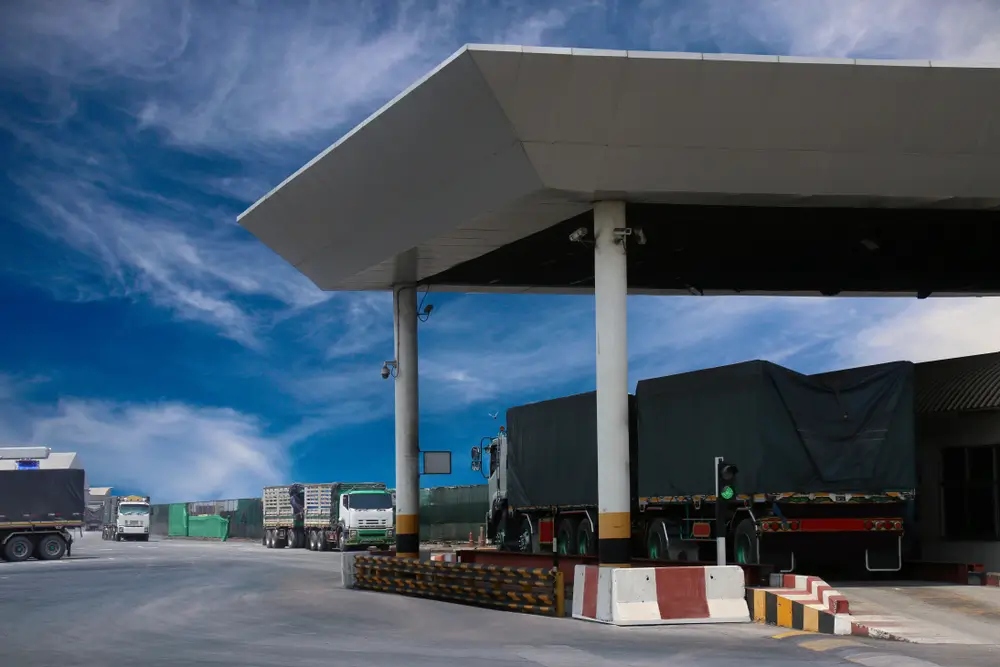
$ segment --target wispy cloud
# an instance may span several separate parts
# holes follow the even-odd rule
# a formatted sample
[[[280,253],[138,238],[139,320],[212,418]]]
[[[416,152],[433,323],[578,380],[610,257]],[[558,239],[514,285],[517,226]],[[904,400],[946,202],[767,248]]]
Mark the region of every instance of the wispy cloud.
[[[37,404],[24,394],[11,392],[0,403],[0,441],[18,445],[39,444],[78,453],[87,470],[90,483],[96,486],[106,481],[143,490],[156,498],[157,502],[185,501],[201,497],[235,497],[258,496],[262,486],[287,479],[290,464],[288,450],[294,440],[288,435],[270,436],[260,419],[226,408],[196,407],[177,402],[143,405],[66,397],[54,405]]]
[[[749,6],[740,0],[711,0],[680,5],[676,11],[663,11],[669,5],[661,0],[646,0],[641,6],[651,20],[651,41],[655,48],[675,48],[679,42],[717,45],[723,51],[762,51],[791,55],[936,59],[1000,60],[1000,6],[992,0],[963,0],[957,3],[938,0],[762,0]]]

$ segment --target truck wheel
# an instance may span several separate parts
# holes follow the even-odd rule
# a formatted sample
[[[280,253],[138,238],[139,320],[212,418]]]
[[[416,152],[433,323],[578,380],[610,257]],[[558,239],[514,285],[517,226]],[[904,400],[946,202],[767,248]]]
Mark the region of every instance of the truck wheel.
[[[340,531],[338,538],[338,548],[342,553],[347,551],[346,536],[345,531]]]
[[[308,546],[309,550],[315,551],[319,551],[319,532],[314,530],[308,533]]]
[[[32,554],[34,550],[34,546],[32,542],[28,537],[21,535],[15,535],[9,539],[4,547],[3,555],[6,561],[13,562],[21,562],[27,560]]]
[[[734,562],[738,564],[759,564],[759,546],[758,537],[754,521],[747,517],[738,524],[733,536],[733,552]]]
[[[669,549],[669,541],[666,532],[666,526],[662,520],[656,520],[651,524],[647,538],[647,553],[650,560],[670,560]]]
[[[264,546],[269,549],[274,549],[274,535],[272,530],[269,529],[265,531],[264,540]]]
[[[318,550],[322,552],[326,552],[330,550],[329,535],[327,531],[323,530],[317,532],[317,542]]]
[[[517,544],[516,547],[518,552],[525,553],[534,553],[533,542],[533,535],[528,517],[523,517],[520,523],[520,528],[518,532]]]
[[[567,518],[561,520],[558,527],[557,538],[557,548],[560,555],[576,555],[576,523],[573,519]]]
[[[37,558],[40,560],[58,560],[64,557],[67,551],[67,546],[65,541],[62,537],[55,535],[49,535],[42,538],[37,547]]]
[[[588,520],[584,520],[580,522],[577,533],[577,555],[590,556],[596,554],[596,542],[593,531]]]

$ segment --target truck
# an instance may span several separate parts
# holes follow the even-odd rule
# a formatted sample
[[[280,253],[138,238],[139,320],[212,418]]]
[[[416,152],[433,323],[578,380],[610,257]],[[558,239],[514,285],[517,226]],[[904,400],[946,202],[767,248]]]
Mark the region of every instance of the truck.
[[[355,483],[335,482],[264,487],[263,494],[264,536],[262,542],[268,548],[307,548],[318,551],[334,549],[345,551],[358,546],[374,546],[384,551],[395,543],[394,530],[393,496],[382,482]]]
[[[124,496],[111,496],[105,499],[102,511],[103,518],[102,539],[116,541],[136,540],[145,542],[149,540],[150,528],[150,496],[126,495]]]
[[[0,558],[10,562],[25,561],[33,556],[40,560],[58,560],[70,554],[73,541],[71,530],[85,526],[85,472],[79,469],[0,470]]]
[[[810,376],[761,360],[638,381],[634,395],[629,395],[629,470],[632,557],[675,561],[715,561],[716,537],[725,537],[730,563],[769,563],[785,573],[804,564],[864,564],[868,571],[896,571],[902,567],[905,520],[916,493],[913,363],[897,362]],[[490,501],[486,519],[489,539],[502,550],[596,555],[598,525],[596,391],[507,409],[505,426],[472,449],[472,467],[487,476]],[[716,498],[718,456],[737,470],[730,497]],[[716,502],[723,502],[722,536],[716,528]]]

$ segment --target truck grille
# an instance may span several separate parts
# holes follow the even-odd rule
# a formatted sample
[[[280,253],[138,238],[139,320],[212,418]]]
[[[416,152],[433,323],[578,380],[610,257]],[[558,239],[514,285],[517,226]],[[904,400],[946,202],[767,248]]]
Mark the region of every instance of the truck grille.
[[[361,521],[360,527],[366,528],[369,527],[381,527],[386,526],[388,520],[384,519],[365,519]]]
[[[136,520],[126,520],[125,523],[126,526],[140,526],[142,525],[142,521]]]

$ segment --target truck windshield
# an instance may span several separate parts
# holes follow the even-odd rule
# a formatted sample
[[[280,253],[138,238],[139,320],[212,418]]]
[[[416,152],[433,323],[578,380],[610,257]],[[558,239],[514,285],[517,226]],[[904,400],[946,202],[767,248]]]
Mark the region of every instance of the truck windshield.
[[[379,509],[392,509],[392,500],[391,495],[384,493],[366,493],[364,494],[350,494],[350,498],[349,502],[352,509],[368,510]]]
[[[150,513],[150,509],[148,505],[126,504],[119,505],[119,515],[147,515]]]

